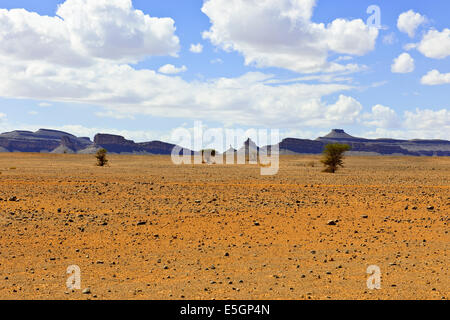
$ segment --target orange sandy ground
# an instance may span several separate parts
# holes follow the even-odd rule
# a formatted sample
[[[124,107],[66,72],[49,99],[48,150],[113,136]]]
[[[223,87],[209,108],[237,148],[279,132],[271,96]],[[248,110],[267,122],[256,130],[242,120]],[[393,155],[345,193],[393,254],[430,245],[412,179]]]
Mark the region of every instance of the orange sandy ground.
[[[94,156],[87,155],[0,154],[0,299],[391,299],[449,299],[449,266],[450,158],[376,157],[350,157],[346,159],[346,168],[333,175],[322,173],[317,156],[282,156],[279,174],[275,176],[261,176],[258,165],[173,165],[169,156],[109,156],[110,167],[96,168]],[[91,288],[90,295],[66,287],[68,265],[78,265],[81,269],[81,289]],[[382,271],[381,290],[368,290],[366,269],[370,265],[378,265]],[[326,225],[328,220],[339,220],[335,226]],[[15,195],[19,201],[6,201]]]

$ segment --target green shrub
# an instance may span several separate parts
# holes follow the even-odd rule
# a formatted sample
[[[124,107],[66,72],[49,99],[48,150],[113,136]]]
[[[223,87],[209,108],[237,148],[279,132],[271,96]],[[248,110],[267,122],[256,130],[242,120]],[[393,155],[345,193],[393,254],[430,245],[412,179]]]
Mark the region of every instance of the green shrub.
[[[324,172],[333,173],[337,171],[339,167],[343,167],[343,163],[344,153],[351,149],[349,145],[343,144],[335,143],[333,144],[329,144],[325,146],[323,153],[323,157],[321,161],[325,167]]]
[[[99,149],[96,154],[97,164],[97,166],[105,166],[108,162],[108,160],[106,158],[107,150],[103,148],[101,149]]]

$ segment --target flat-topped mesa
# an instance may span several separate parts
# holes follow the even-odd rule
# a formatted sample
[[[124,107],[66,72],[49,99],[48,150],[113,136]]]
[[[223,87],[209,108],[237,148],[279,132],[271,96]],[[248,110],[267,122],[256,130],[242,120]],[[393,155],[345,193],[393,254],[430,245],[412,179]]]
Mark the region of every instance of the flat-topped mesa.
[[[106,145],[116,145],[114,144],[121,145],[135,145],[134,141],[130,140],[126,140],[123,136],[108,134],[104,134],[100,133],[94,136],[94,143],[97,145],[101,146]]]
[[[368,141],[368,139],[360,138],[352,136],[348,134],[342,129],[333,129],[330,133],[322,137],[317,138],[316,141],[319,141],[327,143],[334,142],[346,142],[355,143],[359,142],[363,143]]]
[[[69,133],[61,131],[49,129],[40,129],[34,133],[34,135],[40,138],[51,139],[60,139],[63,137],[69,137],[76,138],[75,136]]]
[[[22,130],[0,133],[0,152],[16,152],[69,153],[91,154],[96,152],[100,148],[105,148],[109,153],[126,154],[153,154],[170,155],[175,145],[159,141],[142,142],[136,143],[121,136],[110,134],[96,134],[93,144],[88,137],[78,137],[62,131],[47,129],[41,129],[35,132]],[[389,138],[381,139],[367,139],[355,137],[348,134],[342,129],[333,129],[330,133],[315,140],[288,138],[283,139],[277,146],[280,154],[320,154],[326,145],[332,143],[341,143],[351,145],[351,154],[374,155],[400,155],[423,156],[450,156],[450,141],[444,140],[401,140]],[[246,155],[257,154],[262,150],[272,150],[272,145],[259,147],[252,139],[247,139],[237,151],[231,147],[225,153],[245,152]],[[193,154],[199,151],[183,150],[182,153],[187,152]]]
[[[127,140],[123,137],[118,135],[106,134],[100,134],[95,135],[94,140],[95,145],[99,147],[105,148],[108,152],[117,153],[128,153],[141,152],[144,150],[135,143],[135,142],[131,140]]]
[[[172,151],[175,146],[174,144],[167,143],[160,141],[153,141],[149,142],[145,142],[139,143],[137,145],[145,150],[145,152],[153,154],[158,154],[169,155],[173,152]]]
[[[84,148],[93,143],[88,139],[80,139],[73,135],[62,131],[47,129],[39,129],[38,131],[34,132],[22,130],[13,131],[0,134],[0,146],[3,152],[51,152],[61,146],[63,148],[69,148],[63,144],[70,145],[70,149],[74,151]]]
[[[324,138],[341,139],[358,139],[348,134],[342,129],[332,129],[332,131],[328,134],[325,136],[320,138]]]

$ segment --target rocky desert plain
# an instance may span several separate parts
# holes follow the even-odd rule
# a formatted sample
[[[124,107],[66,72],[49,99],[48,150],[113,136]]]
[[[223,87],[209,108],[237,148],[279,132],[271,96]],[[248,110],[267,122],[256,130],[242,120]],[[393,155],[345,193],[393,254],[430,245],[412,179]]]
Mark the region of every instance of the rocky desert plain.
[[[0,299],[257,299],[448,299],[450,291],[449,268],[450,157],[411,157],[351,156],[345,158],[345,168],[334,174],[323,173],[318,156],[281,156],[278,175],[261,177],[259,165],[173,165],[170,156],[108,155],[109,167],[96,167],[94,155],[3,153],[0,158]],[[367,267],[375,264],[381,269],[381,289],[370,290],[367,286]],[[80,290],[67,288],[67,267],[78,265],[81,272]]]

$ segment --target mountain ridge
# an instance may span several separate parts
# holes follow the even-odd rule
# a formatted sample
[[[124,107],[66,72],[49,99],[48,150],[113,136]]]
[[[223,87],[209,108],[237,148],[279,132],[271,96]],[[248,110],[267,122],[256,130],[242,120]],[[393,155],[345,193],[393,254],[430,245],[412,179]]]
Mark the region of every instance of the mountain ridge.
[[[30,152],[53,153],[94,153],[100,148],[106,148],[110,153],[125,154],[149,154],[170,155],[176,145],[161,141],[135,142],[119,135],[100,133],[96,134],[93,141],[87,137],[78,137],[66,132],[50,129],[40,129],[35,132],[22,130],[17,130],[0,134],[0,152]],[[385,138],[377,139],[369,139],[351,136],[342,129],[332,129],[330,133],[314,140],[294,138],[285,138],[277,144],[280,154],[320,154],[328,143],[345,143],[350,145],[352,149],[351,154],[407,155],[416,156],[450,156],[450,141],[435,139],[421,139],[405,140]],[[239,150],[254,150],[259,153],[260,147],[254,142],[248,138]],[[271,151],[274,146],[263,146]],[[195,153],[195,151],[188,150],[188,152]],[[232,148],[227,151],[237,150]]]

